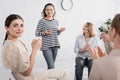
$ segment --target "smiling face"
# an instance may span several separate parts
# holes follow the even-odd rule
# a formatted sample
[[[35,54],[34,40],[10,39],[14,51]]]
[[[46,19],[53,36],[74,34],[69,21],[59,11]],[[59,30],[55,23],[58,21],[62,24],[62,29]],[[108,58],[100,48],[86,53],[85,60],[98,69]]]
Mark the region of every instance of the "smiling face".
[[[84,26],[83,28],[83,32],[84,34],[88,34],[88,28]]]
[[[46,17],[53,17],[54,15],[54,9],[52,5],[48,5],[45,10]]]
[[[20,19],[16,19],[14,20],[10,23],[9,27],[6,27],[7,33],[8,31],[8,36],[12,38],[17,38],[21,36],[24,30],[23,25],[23,21]]]
[[[95,36],[94,27],[93,29],[93,24],[91,22],[87,22],[83,27],[83,33],[86,37],[90,37],[90,38]]]

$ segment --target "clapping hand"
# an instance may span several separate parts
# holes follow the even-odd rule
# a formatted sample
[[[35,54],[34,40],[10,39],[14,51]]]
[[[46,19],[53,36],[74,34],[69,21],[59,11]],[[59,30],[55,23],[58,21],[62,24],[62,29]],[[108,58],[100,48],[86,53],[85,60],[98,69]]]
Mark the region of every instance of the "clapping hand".
[[[102,49],[98,46],[97,48],[98,52],[98,56],[101,57],[108,55],[106,53],[102,51]]]
[[[93,59],[97,59],[101,57],[106,56],[106,52],[105,54],[99,46],[95,48],[92,48],[90,45],[88,48],[88,51]]]
[[[31,44],[33,49],[37,49],[41,48],[42,40],[43,39],[39,38],[37,39],[33,39]]]

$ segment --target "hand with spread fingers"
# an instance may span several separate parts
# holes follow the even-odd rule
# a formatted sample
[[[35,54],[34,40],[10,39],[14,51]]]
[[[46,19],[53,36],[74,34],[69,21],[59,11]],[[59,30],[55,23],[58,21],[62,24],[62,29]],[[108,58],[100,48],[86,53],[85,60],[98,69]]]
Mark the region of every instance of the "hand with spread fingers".
[[[88,48],[87,46],[88,51],[93,59],[97,59],[101,57],[108,55],[104,52],[103,51],[101,48],[102,47],[97,46],[96,48],[92,48],[90,44],[88,44]]]

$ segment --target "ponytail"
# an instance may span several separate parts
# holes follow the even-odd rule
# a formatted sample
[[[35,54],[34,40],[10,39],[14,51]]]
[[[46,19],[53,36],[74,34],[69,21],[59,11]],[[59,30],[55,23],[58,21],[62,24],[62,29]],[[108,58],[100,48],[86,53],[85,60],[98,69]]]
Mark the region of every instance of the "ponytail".
[[[6,39],[7,41],[8,33],[9,32],[6,32],[5,37],[3,43],[3,45]]]

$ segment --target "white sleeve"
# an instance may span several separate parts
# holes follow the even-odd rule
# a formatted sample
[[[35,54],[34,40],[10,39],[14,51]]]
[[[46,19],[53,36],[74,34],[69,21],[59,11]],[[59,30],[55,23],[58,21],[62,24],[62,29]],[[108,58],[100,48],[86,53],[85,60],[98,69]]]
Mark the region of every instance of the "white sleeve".
[[[79,37],[77,37],[75,42],[74,51],[76,53],[78,53],[79,49],[79,40],[78,42]]]

